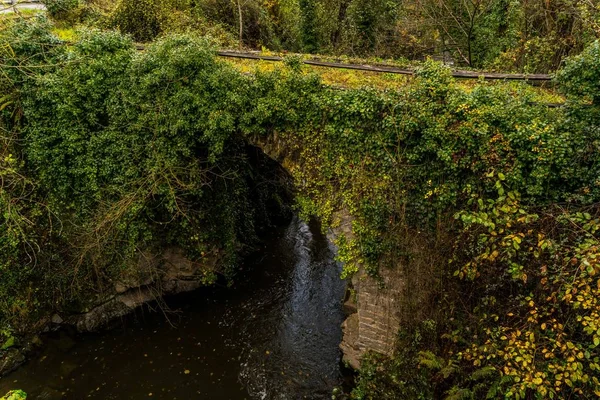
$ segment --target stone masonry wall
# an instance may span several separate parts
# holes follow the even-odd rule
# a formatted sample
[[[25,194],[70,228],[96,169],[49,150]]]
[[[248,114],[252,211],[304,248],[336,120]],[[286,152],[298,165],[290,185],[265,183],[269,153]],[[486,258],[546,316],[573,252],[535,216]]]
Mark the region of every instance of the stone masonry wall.
[[[414,320],[424,319],[427,313],[431,284],[436,281],[429,267],[439,264],[438,253],[432,249],[432,240],[419,232],[412,232],[406,235],[406,244],[418,262],[411,262],[410,268],[413,272],[407,276],[400,260],[395,268],[389,269],[382,268],[379,272],[379,279],[374,279],[361,270],[351,280],[351,294],[343,306],[347,316],[343,325],[343,339],[341,345],[344,360],[355,369],[360,369],[360,360],[366,352],[373,351],[389,356],[393,356],[397,343],[397,338],[401,325],[409,319]],[[289,171],[299,167],[296,162],[298,149],[280,140],[276,133],[267,137],[254,138],[254,144]],[[352,218],[347,211],[341,210],[334,217],[334,227],[328,238],[333,241],[342,234],[348,238],[352,238]]]
[[[400,269],[381,269],[380,274],[380,279],[375,279],[369,276],[362,270],[353,277],[351,283],[351,294],[343,306],[347,317],[343,325],[343,339],[341,345],[344,361],[357,370],[360,366],[360,359],[367,351],[374,351],[385,355],[392,356],[396,347],[396,340],[401,321],[402,297],[405,291],[405,280]],[[330,239],[334,241],[336,236],[343,234],[348,237],[352,236],[351,227],[351,217],[346,213],[340,212],[336,214],[337,226],[333,231]]]
[[[393,356],[396,346],[396,340],[401,322],[401,301],[404,288],[404,281],[400,273],[395,270],[386,270],[382,272],[382,281],[377,281],[360,271],[352,280],[354,295],[346,302],[345,307],[347,318],[343,325],[343,340],[340,346],[343,352],[343,358],[352,367],[358,369],[360,365],[360,359],[367,351],[374,351],[385,355]]]

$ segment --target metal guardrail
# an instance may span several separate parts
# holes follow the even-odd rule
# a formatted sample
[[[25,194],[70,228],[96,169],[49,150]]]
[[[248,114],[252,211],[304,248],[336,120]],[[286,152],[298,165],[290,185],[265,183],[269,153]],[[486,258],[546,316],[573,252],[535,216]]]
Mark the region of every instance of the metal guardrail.
[[[456,78],[469,79],[510,80],[514,81],[519,80],[534,83],[548,82],[552,80],[552,75],[546,74],[518,74],[486,73],[482,72],[453,70],[451,75]],[[402,69],[394,66],[384,65],[349,64],[343,63],[327,62],[307,59],[309,60],[301,60],[304,64],[324,67],[345,69],[366,71],[380,73],[390,73],[408,75],[414,75],[415,71],[407,69]],[[282,62],[285,58],[277,56],[269,56],[258,53],[250,53],[226,50],[217,51],[217,56],[224,57],[257,60],[262,60],[276,62]],[[531,103],[545,106],[549,108],[559,108],[564,106],[564,103],[540,103],[535,102]],[[136,44],[136,49],[140,51],[145,49],[144,44]]]
[[[548,82],[552,80],[552,76],[547,74],[531,74],[533,75],[519,74],[487,73],[472,71],[466,71],[454,70],[451,72],[453,77],[463,79],[479,79],[481,78],[489,80],[510,80],[514,81],[518,80],[532,82]],[[324,67],[345,69],[366,71],[380,73],[390,73],[406,75],[414,75],[415,71],[407,69],[403,69],[387,65],[348,64],[343,63],[325,62],[317,60],[312,60],[301,60],[304,64]],[[238,52],[236,51],[218,51],[217,55],[223,57],[281,62],[284,58],[277,56],[269,56],[258,54]],[[532,104],[542,105],[551,108],[561,108],[565,103],[542,103],[532,102]]]
[[[519,74],[497,73],[457,70],[452,70],[451,75],[456,78],[467,79],[506,80],[519,80],[533,82],[548,82],[552,80],[552,75],[546,74]],[[416,71],[408,69],[404,69],[389,65],[382,64],[378,65],[327,62],[314,59],[306,59],[301,61],[308,65],[344,69],[365,71],[379,73],[387,73],[407,75],[414,75]],[[253,53],[224,50],[216,52],[218,56],[231,58],[260,60],[276,62],[282,62],[285,58],[278,56],[269,56],[258,53]],[[136,48],[139,50],[144,50],[145,46],[137,43]]]
[[[46,8],[42,0],[0,0],[0,14],[9,14],[17,12],[24,10],[45,10]]]
[[[546,74],[519,74],[491,73],[472,71],[452,70],[452,76],[456,78],[467,79],[505,80],[519,80],[535,82],[551,81],[553,76]],[[301,61],[305,64],[309,65],[343,69],[366,71],[380,73],[388,73],[408,75],[415,75],[413,70],[399,68],[394,66],[386,65],[350,64],[307,59]],[[258,54],[228,51],[219,51],[217,54],[222,57],[259,60],[263,60],[277,62],[283,61],[283,58],[278,56],[267,56]]]
[[[0,4],[5,5],[11,6],[14,5],[39,4],[43,4],[42,0],[29,0],[25,1],[21,0],[0,0]]]

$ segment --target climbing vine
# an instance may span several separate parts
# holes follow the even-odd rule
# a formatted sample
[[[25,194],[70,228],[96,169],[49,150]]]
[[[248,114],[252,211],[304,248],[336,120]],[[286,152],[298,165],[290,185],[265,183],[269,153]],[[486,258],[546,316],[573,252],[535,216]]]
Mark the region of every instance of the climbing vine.
[[[411,231],[436,237],[450,259],[428,268],[445,308],[427,323],[408,326],[402,337],[416,346],[402,361],[371,358],[355,392],[356,398],[392,398],[412,381],[427,393],[454,398],[591,396],[599,390],[598,375],[598,204],[600,193],[600,141],[595,100],[590,90],[576,91],[580,81],[597,86],[596,75],[577,65],[594,65],[596,46],[567,66],[559,82],[570,97],[568,107],[557,109],[534,103],[530,93],[519,86],[481,82],[468,90],[457,85],[446,68],[429,60],[417,71],[415,79],[399,90],[352,89],[341,90],[324,85],[318,76],[303,70],[297,59],[289,59],[282,68],[245,75],[217,58],[209,40],[193,35],[169,35],[138,52],[129,38],[113,32],[82,30],[73,42],[65,43],[51,33],[51,25],[42,20],[28,20],[1,32],[4,42],[2,87],[8,99],[2,110],[3,124],[0,182],[2,273],[7,277],[0,285],[0,330],[20,330],[38,314],[57,308],[83,308],[87,294],[102,292],[124,273],[134,271],[142,254],[176,246],[200,264],[208,254],[220,260],[221,269],[204,277],[212,283],[218,274],[234,280],[240,251],[255,242],[257,233],[286,194],[279,183],[250,161],[249,144],[279,150],[278,157],[295,182],[297,210],[305,217],[316,216],[332,229],[348,222],[350,229],[341,233],[338,242],[345,278],[363,270],[376,278],[384,268],[412,268],[417,262],[414,249],[407,244]],[[386,361],[394,375],[384,375]],[[424,375],[407,379],[416,369]]]
[[[207,39],[175,36],[153,45],[143,54],[137,53],[130,39],[114,32],[80,31],[77,42],[69,46],[54,37],[46,20],[20,21],[6,34],[11,60],[19,69],[7,69],[5,84],[11,100],[3,110],[6,137],[2,136],[0,203],[2,212],[0,240],[3,276],[0,286],[0,327],[9,332],[26,330],[41,316],[53,309],[81,310],[122,278],[136,273],[140,260],[174,246],[183,249],[192,260],[202,265],[217,262],[218,269],[207,268],[202,279],[211,284],[220,276],[231,282],[237,270],[237,254],[255,244],[259,232],[286,211],[286,177],[269,169],[236,132],[236,114],[244,100],[234,89],[244,85],[244,78],[226,64],[217,61]]]

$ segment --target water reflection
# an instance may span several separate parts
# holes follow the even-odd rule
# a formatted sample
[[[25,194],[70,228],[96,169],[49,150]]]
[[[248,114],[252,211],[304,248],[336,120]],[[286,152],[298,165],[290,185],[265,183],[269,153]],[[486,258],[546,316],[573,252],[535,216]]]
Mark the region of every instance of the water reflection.
[[[345,284],[339,279],[340,267],[333,260],[334,252],[325,238],[319,233],[313,234],[307,225],[295,219],[286,231],[279,254],[289,254],[289,259],[285,262],[294,266],[288,283],[282,292],[286,294],[284,301],[278,301],[279,293],[272,292],[274,308],[265,303],[260,313],[273,322],[271,326],[261,331],[253,330],[252,348],[247,349],[240,379],[255,398],[268,399],[325,398],[331,395],[331,389],[340,383],[339,359],[340,355],[338,348],[341,338],[340,326],[343,319],[340,303],[345,291]]]
[[[162,313],[146,308],[122,320],[117,329],[91,335],[70,335],[65,332],[56,333],[47,338],[48,346],[40,356],[12,374],[0,380],[0,393],[16,388],[23,388],[34,399],[192,399],[329,399],[333,388],[342,382],[339,368],[342,313],[341,306],[346,284],[339,279],[340,267],[333,259],[334,250],[316,227],[310,227],[295,218],[286,229],[279,231],[266,244],[265,250],[248,258],[245,267],[246,272],[233,289],[211,288],[169,299],[169,307],[178,312],[168,314],[168,321]]]

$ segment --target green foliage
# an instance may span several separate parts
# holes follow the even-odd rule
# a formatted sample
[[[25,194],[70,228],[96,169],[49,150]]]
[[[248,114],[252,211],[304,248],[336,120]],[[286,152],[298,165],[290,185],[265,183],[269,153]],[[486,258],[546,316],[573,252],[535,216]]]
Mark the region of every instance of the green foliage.
[[[161,30],[160,22],[161,18],[161,13],[160,2],[153,0],[141,0],[137,1],[127,0],[121,0],[112,17],[114,25],[118,27],[122,32],[131,34],[134,40],[142,42],[149,41],[157,37]]]
[[[596,41],[584,50],[581,54],[566,61],[564,67],[556,74],[556,79],[564,93],[575,98],[580,98],[585,101],[586,100],[598,105],[600,98],[600,63],[597,62],[600,57],[600,41]]]
[[[367,257],[372,246],[364,247],[368,237],[380,239],[379,264],[403,242],[389,232],[395,228],[391,221],[402,219],[423,229],[423,224],[452,209],[464,210],[455,214],[465,232],[458,237],[450,267],[460,284],[442,289],[437,295],[450,301],[439,323],[447,342],[442,346],[422,343],[419,358],[398,369],[389,366],[406,359],[402,354],[395,357],[373,374],[368,361],[360,376],[358,398],[419,398],[399,388],[387,394],[378,391],[389,386],[385,381],[398,376],[400,381],[414,377],[417,364],[435,374],[433,379],[424,379],[439,398],[559,398],[598,395],[597,365],[599,360],[597,331],[599,311],[597,306],[598,212],[598,115],[596,107],[573,107],[555,111],[517,102],[528,100],[505,97],[508,93],[488,85],[480,85],[468,94],[454,90],[446,72],[432,64],[417,72],[418,80],[412,90],[399,99],[378,120],[384,121],[394,111],[403,116],[398,124],[388,124],[399,134],[395,137],[396,151],[387,151],[399,158],[394,163],[403,167],[394,175],[398,186],[386,187],[380,198],[395,200],[374,214],[361,207],[343,206],[356,211],[354,246],[343,240],[340,253],[353,271],[357,269],[349,260],[347,248],[358,247],[355,260],[364,265],[378,257]],[[593,74],[599,59],[587,55],[594,52],[594,45],[558,74],[583,85],[596,85]],[[378,156],[379,179],[373,177],[368,180],[371,185],[396,172],[385,165],[383,156]],[[371,143],[386,132],[385,126],[371,127]],[[353,170],[355,165],[367,165],[369,153],[339,171]],[[571,67],[584,59],[588,62],[584,72]],[[413,346],[406,338],[400,340],[400,350]],[[372,206],[378,200],[366,194]],[[361,152],[357,147],[343,156]],[[364,382],[377,381],[366,389]],[[365,198],[364,191],[354,198]]]
[[[24,391],[20,390],[15,390],[11,391],[1,398],[0,399],[1,400],[25,400],[27,397],[27,395]]]
[[[8,336],[8,337],[4,342],[0,348],[0,350],[5,350],[14,346],[16,341],[14,336]]]
[[[27,23],[20,19],[6,21],[5,29],[0,30],[0,37],[5,44],[0,51],[0,56],[3,62],[3,73],[0,79],[3,97],[12,95],[16,85],[21,84],[39,72],[44,72],[51,69],[54,56],[62,51],[60,48],[62,43],[59,39],[50,33],[51,23],[42,16],[37,16]]]
[[[392,360],[388,358],[372,353],[363,358],[359,377],[356,386],[352,392],[352,398],[360,400],[391,399],[427,399],[436,398],[429,381],[434,377],[427,368],[419,366],[431,361],[438,370],[436,358],[430,351],[425,355],[419,354],[418,349],[428,346],[435,342],[436,326],[433,321],[425,321],[412,332],[402,331],[399,340],[406,344]],[[415,367],[418,369],[419,373],[415,373]],[[412,373],[407,373],[410,369]],[[427,358],[430,354],[431,358]]]
[[[218,269],[206,269],[205,283],[213,283],[219,273],[232,280],[237,269],[236,258],[242,247],[255,244],[257,232],[267,227],[280,210],[285,210],[285,177],[263,162],[237,133],[238,115],[245,103],[238,90],[246,88],[246,79],[225,63],[218,61],[208,40],[192,36],[172,36],[149,47],[143,54],[138,54],[130,40],[119,33],[84,30],[77,34],[78,41],[67,48],[54,38],[43,59],[28,60],[37,49],[22,45],[21,37],[39,32],[38,47],[52,34],[25,20],[8,37],[18,71],[9,70],[6,86],[14,100],[3,109],[4,121],[9,137],[0,136],[0,210],[0,241],[2,281],[0,288],[0,326],[19,332],[54,307],[80,310],[91,297],[108,289],[114,281],[135,272],[142,258],[174,246],[184,249],[190,258],[203,265],[207,256],[217,261]],[[28,70],[28,62],[36,61],[40,68]]]
[[[315,77],[281,73],[259,74],[256,79],[258,97],[252,100],[257,105],[250,115],[254,124],[247,129],[253,133],[262,130],[269,134],[275,125],[280,141],[296,152],[298,167],[291,166],[291,171],[299,185],[302,206],[321,217],[324,221],[335,224],[334,210],[346,210],[354,217],[353,240],[340,243],[346,270],[355,272],[359,263],[374,272],[378,266],[395,264],[395,257],[389,255],[403,253],[395,234],[407,222],[431,227],[439,217],[466,200],[464,190],[470,187],[473,192],[494,194],[496,182],[489,174],[494,171],[502,173],[510,184],[527,195],[530,202],[569,201],[593,202],[596,197],[597,152],[593,146],[584,146],[590,135],[583,131],[573,131],[565,124],[559,111],[529,104],[527,96],[517,96],[497,85],[481,84],[468,93],[455,89],[447,70],[431,61],[418,71],[415,83],[403,92],[376,92],[368,89],[341,91],[323,88]]]
[[[562,398],[600,393],[600,383],[596,377],[600,354],[597,349],[600,339],[597,329],[600,325],[600,308],[598,302],[598,264],[600,244],[598,234],[600,227],[596,207],[589,208],[586,212],[550,208],[534,214],[524,207],[518,194],[512,191],[505,194],[499,182],[497,200],[489,200],[473,197],[475,210],[462,212],[456,215],[463,221],[464,233],[457,241],[454,261],[459,265],[455,275],[474,283],[469,292],[481,294],[468,296],[471,300],[463,312],[471,313],[472,324],[468,324],[464,318],[458,318],[464,324],[453,331],[453,341],[459,343],[457,352],[449,359],[461,366],[461,370],[467,371],[471,368],[484,368],[496,372],[487,383],[488,390],[512,398]],[[488,393],[487,398],[497,398],[496,394]],[[462,382],[471,385],[463,390],[474,390],[472,384]]]
[[[399,90],[340,90],[324,86],[318,76],[304,72],[296,59],[289,59],[283,68],[246,76],[216,58],[210,40],[193,35],[169,35],[138,53],[129,39],[117,33],[83,30],[69,47],[49,33],[47,22],[22,22],[2,32],[10,50],[5,52],[7,68],[2,81],[7,103],[1,114],[8,138],[2,137],[0,203],[2,210],[0,245],[3,280],[0,286],[0,324],[12,331],[22,329],[36,310],[72,306],[109,287],[113,281],[136,269],[140,258],[174,246],[185,249],[190,259],[202,263],[207,252],[219,259],[222,269],[205,273],[208,282],[219,272],[234,278],[238,251],[253,241],[259,226],[269,219],[268,205],[281,204],[283,194],[277,176],[264,176],[273,166],[254,157],[247,142],[282,151],[281,160],[296,184],[297,206],[302,215],[319,217],[328,228],[347,223],[338,243],[346,277],[362,269],[376,277],[381,268],[414,267],[416,250],[407,243],[412,231],[459,237],[449,265],[434,265],[429,271],[444,284],[436,286],[444,305],[442,317],[424,326],[407,324],[398,358],[367,360],[354,395],[359,398],[441,398],[589,396],[596,391],[598,326],[597,260],[600,145],[597,107],[578,104],[556,110],[532,103],[532,98],[518,86],[481,82],[466,91],[456,86],[447,69],[432,61],[425,62],[409,85]],[[586,75],[575,60],[568,67],[592,88],[595,75]],[[582,55],[587,70],[595,70],[594,47]]]
[[[53,18],[62,19],[60,18],[65,18],[67,14],[71,12],[77,8],[79,4],[79,0],[44,0],[44,4],[46,7],[48,14]]]
[[[599,37],[598,8],[591,3],[563,0],[541,3],[521,2],[509,0],[479,0],[471,2],[452,0],[411,0],[402,2],[381,0],[246,0],[242,1],[222,0],[170,0],[166,1],[144,0],[121,0],[115,4],[101,0],[89,0],[77,7],[77,0],[48,0],[50,14],[57,20],[71,24],[81,21],[100,27],[112,26],[132,35],[136,41],[149,41],[164,33],[178,33],[192,31],[213,36],[224,46],[236,46],[239,35],[241,17],[241,37],[244,45],[249,47],[339,55],[360,55],[378,58],[421,60],[429,56],[437,56],[462,66],[531,73],[555,71],[565,57],[581,52],[585,46]]]
[[[301,57],[300,56],[292,55],[293,56],[288,56],[284,59],[284,63],[286,67],[296,72],[300,72],[302,69],[303,65],[303,61]]]
[[[122,0],[114,7],[104,11],[103,15],[93,20],[89,20],[87,24],[102,27],[107,26],[118,29],[123,33],[129,34],[136,42],[149,42],[165,32],[174,33],[194,32],[199,35],[206,36],[222,46],[234,46],[237,42],[232,31],[228,31],[227,27],[216,21],[208,21],[204,16],[191,6],[190,2],[183,0],[158,1],[150,0],[135,1],[131,0]]]
[[[1,34],[6,44],[2,49],[3,73],[0,79],[0,86],[4,94],[0,108],[0,122],[3,132],[0,136],[0,255],[0,272],[2,279],[0,286],[0,331],[3,343],[13,335],[15,325],[21,326],[34,314],[39,303],[34,293],[43,288],[34,286],[33,279],[42,264],[50,259],[42,261],[41,252],[47,243],[47,235],[43,231],[52,229],[52,218],[42,198],[39,194],[37,184],[26,171],[22,153],[21,138],[12,126],[22,121],[20,87],[32,81],[35,75],[44,73],[51,70],[60,42],[48,32],[49,24],[44,18],[36,18],[27,23],[17,19],[9,22]]]
[[[465,360],[463,347],[486,351],[486,329],[498,329],[496,314],[484,307],[507,307],[513,299],[529,308],[527,297],[534,283],[532,268],[542,270],[536,258],[537,241],[524,245],[529,229],[515,231],[516,227],[544,224],[529,207],[543,207],[560,220],[551,203],[567,204],[573,208],[589,207],[598,202],[598,163],[597,114],[569,108],[555,110],[531,104],[528,97],[496,85],[482,83],[467,94],[455,87],[447,71],[431,61],[418,71],[415,83],[403,92],[339,91],[323,88],[313,76],[302,77],[288,71],[257,75],[256,81],[258,89],[249,132],[277,133],[278,141],[293,154],[294,161],[288,166],[299,187],[299,204],[306,213],[318,215],[329,224],[336,225],[336,210],[345,210],[353,216],[352,234],[339,239],[340,254],[346,276],[362,267],[374,274],[382,267],[399,265],[398,256],[403,254],[402,227],[408,225],[434,232],[442,216],[462,209],[457,218],[473,236],[461,236],[453,264],[457,279],[478,283],[458,284],[448,310],[467,308],[446,323],[451,344],[435,353],[421,353],[421,366],[437,374],[429,390],[454,398],[513,397],[557,395],[546,382],[545,370],[562,371],[576,367],[578,379],[566,393],[594,393],[596,386],[591,378],[595,366],[573,366],[570,353],[556,351],[552,364],[541,360],[528,360],[525,369],[504,371],[505,364],[484,362],[489,353]],[[360,382],[359,398],[395,398],[405,390],[385,382],[397,374],[400,383],[415,371],[406,365],[394,369],[387,364],[377,369],[366,364],[360,378],[377,382],[369,386]],[[540,233],[554,232],[565,245],[556,254],[569,254],[574,245],[568,226],[560,224],[549,228],[537,228]],[[567,274],[563,264],[556,264],[553,274],[559,287],[574,278],[578,267]],[[575,355],[589,353],[593,361],[594,335],[569,340],[583,345]],[[520,363],[527,345],[520,343],[512,360]],[[564,326],[577,319],[571,312],[556,319]],[[527,321],[529,309],[513,321],[518,327]],[[489,229],[485,240],[479,236],[482,229]],[[549,310],[560,306],[547,300]],[[399,363],[403,358],[395,357],[387,363]],[[541,299],[552,296],[552,292],[540,295]],[[495,260],[494,269],[489,267],[490,259]],[[534,335],[549,337],[546,331]],[[529,337],[522,328],[518,334]],[[501,225],[505,231],[494,231]],[[405,341],[400,348],[410,347]]]
[[[299,5],[302,17],[302,41],[304,50],[309,53],[316,52],[319,47],[317,33],[316,0],[300,0]]]

